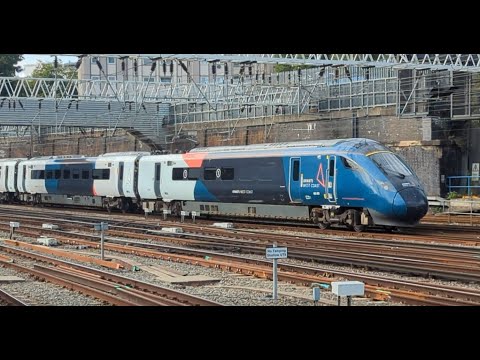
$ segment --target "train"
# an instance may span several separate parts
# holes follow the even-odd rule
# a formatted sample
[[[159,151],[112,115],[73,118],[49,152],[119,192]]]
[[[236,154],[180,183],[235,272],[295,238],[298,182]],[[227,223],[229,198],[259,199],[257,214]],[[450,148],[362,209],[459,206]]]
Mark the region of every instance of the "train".
[[[219,216],[303,221],[317,224],[320,229],[326,229],[333,225],[341,225],[358,232],[372,226],[390,229],[416,225],[428,210],[428,201],[423,187],[415,173],[402,158],[377,141],[363,138],[353,138],[233,146],[195,148],[185,153],[171,154],[152,154],[148,152],[109,153],[93,157],[78,155],[7,159],[0,159],[0,201],[9,203],[17,202],[35,205],[68,205],[132,211],[142,211],[146,214],[160,212],[177,216],[193,213],[197,216]]]

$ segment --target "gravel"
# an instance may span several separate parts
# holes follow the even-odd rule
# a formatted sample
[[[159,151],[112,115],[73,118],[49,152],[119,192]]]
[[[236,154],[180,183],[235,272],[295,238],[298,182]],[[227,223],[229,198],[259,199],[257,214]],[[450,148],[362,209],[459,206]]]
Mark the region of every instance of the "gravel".
[[[276,302],[271,299],[272,281],[199,266],[137,256],[106,251],[106,256],[111,255],[133,260],[146,265],[161,265],[171,269],[185,272],[189,275],[203,275],[220,279],[219,284],[200,286],[189,286],[175,285],[162,281],[154,275],[144,271],[134,272],[122,271],[124,275],[132,278],[154,283],[162,286],[176,289],[227,305],[268,306],[313,306],[311,287],[299,286],[279,281],[279,296]],[[480,284],[431,279],[415,276],[409,276],[379,271],[371,271],[356,267],[325,264],[289,259],[282,259],[278,263],[284,263],[314,267],[336,271],[346,271],[359,274],[376,275],[393,279],[417,281],[428,284],[438,284],[476,290],[480,290]],[[353,298],[353,306],[394,306],[402,304],[388,302],[374,301],[364,298]],[[337,299],[335,295],[327,291],[322,291],[321,300],[318,305],[336,305]],[[88,266],[119,274],[116,270],[106,269],[94,264],[86,264]],[[85,249],[80,252],[98,255],[99,249]],[[248,254],[241,254],[245,257],[265,260],[264,256]],[[32,240],[21,236],[16,236],[18,240],[33,242]],[[159,241],[141,240],[145,242],[163,244]],[[342,299],[342,305],[346,304],[346,299]],[[9,236],[4,232],[2,236]],[[234,255],[240,255],[237,253],[230,253]],[[80,262],[69,260],[76,263]]]
[[[0,288],[10,293],[31,305],[68,306],[95,306],[104,305],[104,303],[80,293],[74,292],[51,283],[37,281],[27,274],[26,273],[18,272],[12,269],[0,267],[0,276],[17,276],[26,280],[21,282],[6,284],[0,284]]]

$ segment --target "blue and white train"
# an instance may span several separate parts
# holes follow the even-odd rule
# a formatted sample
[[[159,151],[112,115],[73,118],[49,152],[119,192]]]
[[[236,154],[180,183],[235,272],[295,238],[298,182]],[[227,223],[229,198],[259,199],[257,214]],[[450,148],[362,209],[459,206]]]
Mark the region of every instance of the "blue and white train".
[[[152,155],[140,152],[107,154],[96,157],[70,156],[57,156],[28,159],[0,159],[0,199],[11,202],[18,201],[36,204],[58,204],[121,209],[125,211],[142,208],[145,212],[168,210],[177,215],[184,211],[205,215],[217,215],[314,221],[322,230],[333,224],[341,224],[360,232],[367,226],[399,227],[415,225],[428,211],[428,201],[419,180],[410,167],[397,155],[376,141],[355,138],[348,139],[204,148],[198,148],[184,154]]]

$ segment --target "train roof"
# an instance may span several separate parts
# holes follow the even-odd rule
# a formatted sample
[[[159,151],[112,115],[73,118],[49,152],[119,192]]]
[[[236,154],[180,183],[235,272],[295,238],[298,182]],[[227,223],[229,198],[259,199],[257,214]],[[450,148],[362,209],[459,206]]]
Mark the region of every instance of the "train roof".
[[[72,159],[87,158],[83,155],[58,155],[54,156],[46,156],[34,157],[27,160],[53,160],[68,159]]]
[[[209,153],[228,152],[253,151],[262,150],[288,149],[293,148],[318,148],[335,147],[342,144],[342,147],[357,149],[365,145],[374,146],[383,146],[376,141],[364,138],[351,138],[347,139],[323,140],[317,140],[293,142],[259,144],[240,146],[230,146],[210,147],[196,148],[191,150],[190,153],[203,152]]]
[[[138,156],[143,155],[141,156],[150,155],[152,154],[149,152],[135,151],[131,151],[129,152],[115,152],[98,155],[98,157],[107,157],[126,156]]]

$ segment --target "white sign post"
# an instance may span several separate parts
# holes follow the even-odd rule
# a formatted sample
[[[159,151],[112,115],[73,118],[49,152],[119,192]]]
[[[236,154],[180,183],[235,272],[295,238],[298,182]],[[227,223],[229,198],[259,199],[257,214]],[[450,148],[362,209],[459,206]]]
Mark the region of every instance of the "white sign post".
[[[104,260],[104,231],[107,230],[108,230],[108,223],[104,222],[99,223],[95,224],[94,225],[94,229],[97,231],[101,231],[101,259]]]
[[[282,258],[287,258],[287,249],[286,247],[282,248],[278,248],[275,243],[274,243],[272,248],[266,248],[266,258],[269,259],[273,259],[273,300],[277,300],[277,259]]]
[[[472,163],[472,181],[479,181],[480,171],[480,163]]]

